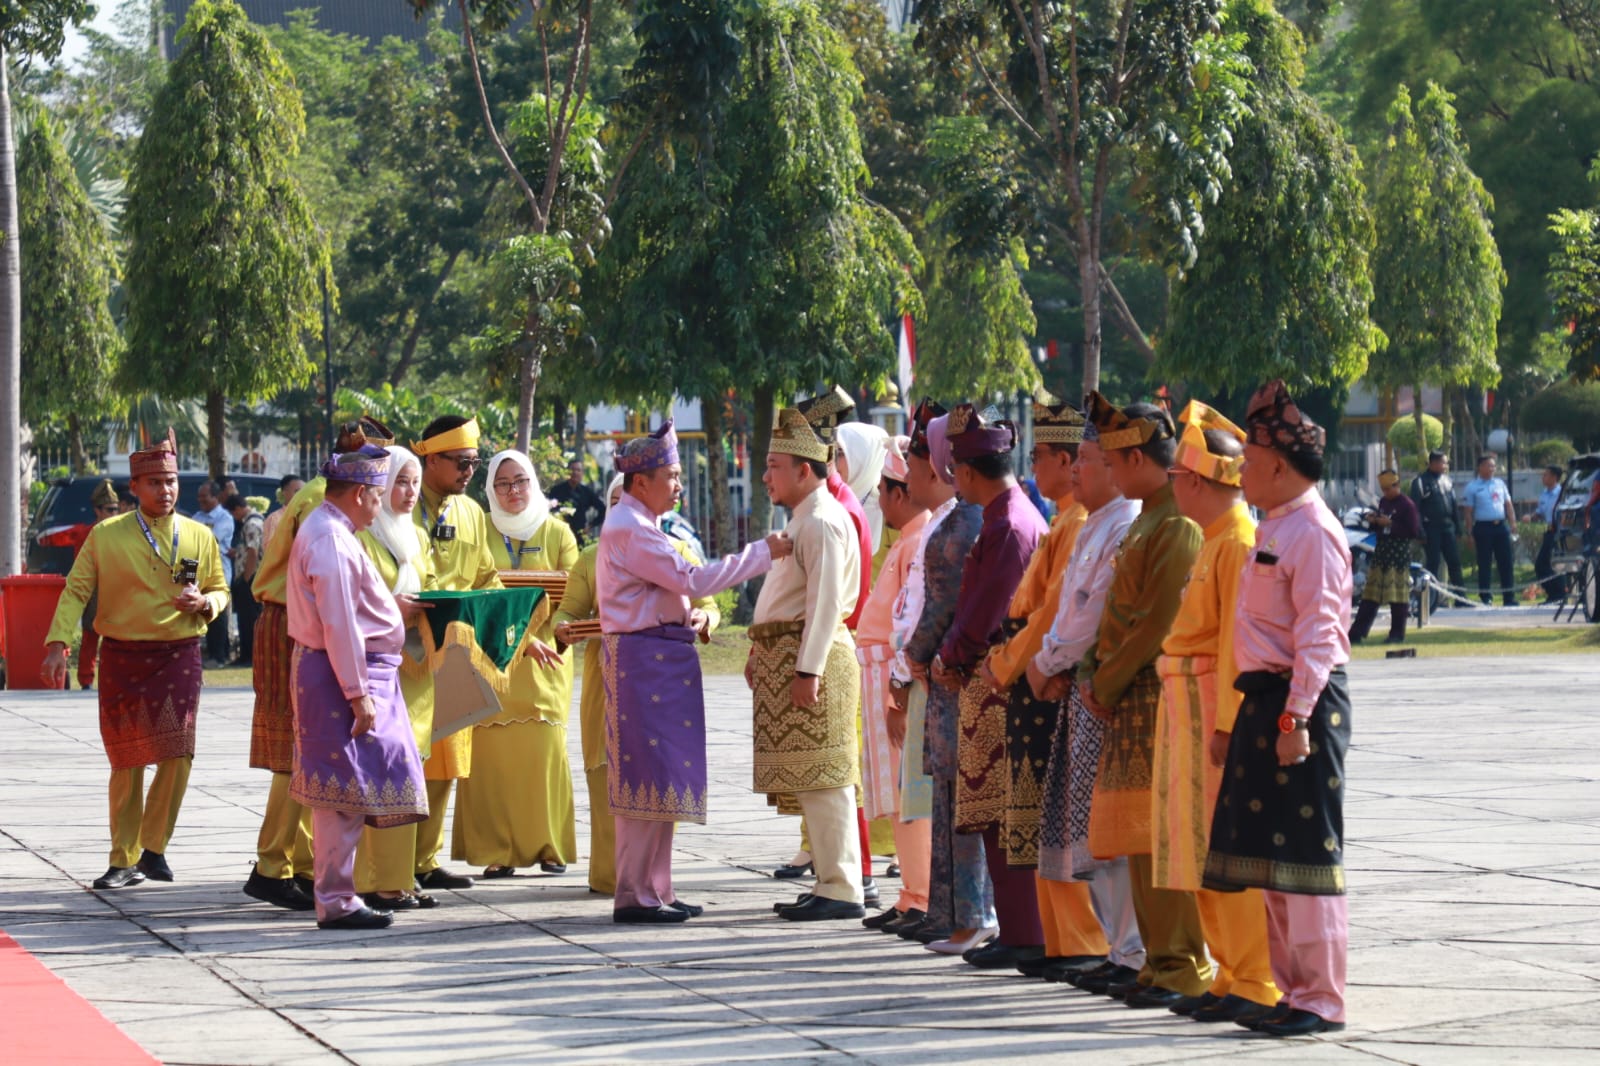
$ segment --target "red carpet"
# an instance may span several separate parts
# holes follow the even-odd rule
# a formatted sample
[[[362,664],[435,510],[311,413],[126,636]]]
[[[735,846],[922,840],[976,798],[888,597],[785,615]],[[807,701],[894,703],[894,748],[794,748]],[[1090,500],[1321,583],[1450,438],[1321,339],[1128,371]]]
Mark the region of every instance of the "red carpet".
[[[158,1062],[10,937],[0,931],[0,1061],[17,1066],[93,1063],[99,1066],[149,1066]]]

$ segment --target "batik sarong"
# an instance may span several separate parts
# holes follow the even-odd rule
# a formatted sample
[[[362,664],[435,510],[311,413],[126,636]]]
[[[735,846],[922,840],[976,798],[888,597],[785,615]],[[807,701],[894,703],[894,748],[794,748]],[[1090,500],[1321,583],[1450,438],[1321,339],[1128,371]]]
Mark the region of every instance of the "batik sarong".
[[[1193,892],[1200,889],[1211,822],[1222,770],[1211,765],[1207,749],[1216,723],[1216,658],[1211,656],[1179,657],[1161,656],[1156,665],[1163,684],[1154,754],[1152,809],[1152,863],[1154,887]]]
[[[198,638],[176,641],[123,641],[102,637],[100,648],[99,713],[101,737],[113,771],[146,766],[195,753],[197,713],[202,684],[201,642]]]
[[[1114,859],[1120,856],[1149,854],[1151,849],[1151,796],[1154,735],[1162,685],[1153,665],[1140,670],[1112,711],[1101,753],[1089,828],[1089,849],[1096,858]]]
[[[959,696],[960,738],[959,742],[955,829],[960,833],[979,833],[1002,824],[1005,817],[1009,782],[1006,761],[1006,696],[993,692],[981,677],[974,676],[963,687]]]
[[[705,713],[701,671],[693,629],[679,625],[664,625],[632,633],[604,635],[602,645],[602,666],[606,696],[605,735],[609,801],[614,815],[643,821],[706,823],[707,774]]]
[[[367,692],[375,710],[372,728],[359,737],[351,737],[355,714],[325,651],[296,646],[292,667],[294,686],[296,745],[290,788],[291,797],[307,807],[362,815],[366,825],[379,829],[424,821],[429,813],[421,760],[399,681],[400,655],[366,654]]]
[[[284,605],[262,601],[253,636],[252,673],[255,699],[252,717],[249,766],[277,773],[288,773],[292,770],[294,750],[293,690],[291,676],[291,661],[294,646],[287,629],[287,611]]]
[[[1105,738],[1105,723],[1088,711],[1074,685],[1065,701],[1052,741],[1051,753],[1046,772],[1045,799],[1042,812],[1038,871],[1049,880],[1068,882],[1085,878],[1106,864],[1090,855],[1088,844],[1089,825],[1094,803],[1094,787]]]
[[[872,644],[855,648],[861,674],[862,714],[861,787],[862,805],[869,820],[896,815],[899,807],[899,782],[895,773],[894,756],[887,728],[887,717],[890,700],[889,689],[894,653],[888,644]]]
[[[1344,670],[1334,669],[1308,722],[1311,755],[1301,765],[1279,766],[1277,758],[1278,721],[1287,704],[1290,679],[1262,671],[1242,673],[1234,683],[1244,696],[1234,727],[1211,832],[1203,886],[1221,892],[1255,887],[1293,894],[1343,895],[1346,887],[1342,858],[1344,762],[1351,735],[1351,707]]]
[[[790,700],[803,622],[754,624],[748,631],[754,647],[754,791],[767,793],[773,803],[781,794],[856,785],[859,780],[856,720],[860,699],[860,674],[852,640],[842,625],[831,647],[820,680],[818,703],[809,708],[799,708]]]
[[[1001,840],[1009,866],[1029,868],[1038,864],[1041,819],[1052,741],[1063,707],[1059,701],[1040,701],[1035,698],[1025,677],[1014,684],[1008,693],[1006,743],[1009,784]]]

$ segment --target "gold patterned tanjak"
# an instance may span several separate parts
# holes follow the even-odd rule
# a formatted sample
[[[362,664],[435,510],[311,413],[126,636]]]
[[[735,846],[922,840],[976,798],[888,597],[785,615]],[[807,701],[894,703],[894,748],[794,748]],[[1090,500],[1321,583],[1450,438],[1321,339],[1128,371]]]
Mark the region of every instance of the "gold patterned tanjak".
[[[1033,410],[1033,437],[1036,443],[1061,444],[1078,444],[1083,441],[1086,419],[1073,405],[1065,403],[1052,405],[1035,403]]]
[[[834,430],[843,416],[855,409],[855,403],[848,393],[836,384],[831,390],[797,403],[795,407],[811,426],[818,437],[826,443],[832,443]]]
[[[1139,447],[1153,440],[1169,439],[1176,434],[1168,418],[1131,417],[1122,409],[1111,403],[1097,391],[1090,393],[1087,402],[1087,418],[1098,430],[1098,441],[1101,448],[1108,451]]]
[[[798,409],[786,408],[779,412],[769,445],[769,452],[793,455],[806,460],[827,463],[832,457],[832,447],[819,438],[803,414]]]
[[[1247,438],[1243,430],[1218,412],[1201,402],[1192,400],[1185,408],[1180,418],[1183,425],[1175,465],[1212,481],[1238,488],[1244,461],[1243,456],[1221,456],[1211,452],[1204,435],[1207,430],[1221,431],[1233,437],[1243,444]]]

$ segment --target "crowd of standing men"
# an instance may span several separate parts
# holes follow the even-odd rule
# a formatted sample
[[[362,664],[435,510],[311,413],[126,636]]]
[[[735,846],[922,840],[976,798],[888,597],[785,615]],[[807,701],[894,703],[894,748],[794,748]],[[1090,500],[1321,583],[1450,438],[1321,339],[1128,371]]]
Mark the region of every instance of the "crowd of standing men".
[[[850,919],[982,967],[1006,967],[1148,1008],[1290,1036],[1342,1029],[1347,924],[1342,859],[1351,579],[1345,536],[1318,494],[1325,436],[1275,381],[1252,397],[1242,428],[1197,402],[1177,421],[1155,404],[1036,406],[1032,469],[1057,514],[1048,527],[1015,476],[1016,427],[970,405],[919,404],[904,438],[848,421],[853,404],[840,388],[778,413],[762,481],[790,524],[736,554],[705,564],[661,530],[681,494],[682,470],[671,423],[620,448],[601,536],[585,550],[549,509],[527,456],[503,451],[488,461],[489,513],[464,494],[480,461],[476,422],[454,416],[431,423],[409,452],[372,419],[345,427],[333,455],[267,533],[255,574],[253,765],[273,773],[248,895],[316,915],[323,928],[379,928],[398,910],[438,905],[428,890],[472,886],[440,863],[450,791],[457,790],[453,853],[494,877],[575,854],[564,740],[574,645],[598,622],[584,655],[583,748],[593,827],[590,887],[613,894],[617,923],[680,923],[703,913],[674,893],[670,853],[677,823],[706,821],[706,721],[696,645],[719,624],[713,594],[762,574],[745,674],[753,695],[754,786],[781,812],[802,814],[814,886],[773,909],[785,921]],[[112,763],[112,862],[97,889],[174,877],[165,857],[193,755],[202,633],[228,602],[228,583],[214,537],[175,512],[176,454],[171,440],[131,457],[136,511],[97,524],[79,556],[50,632],[47,678],[65,677],[67,638],[92,594],[115,584],[120,595],[99,605],[101,731]],[[433,743],[433,680],[412,634],[428,610],[420,592],[498,588],[502,572],[526,567],[569,574],[561,608],[531,631],[500,714]],[[872,819],[890,821],[903,889],[891,908],[868,918]]]

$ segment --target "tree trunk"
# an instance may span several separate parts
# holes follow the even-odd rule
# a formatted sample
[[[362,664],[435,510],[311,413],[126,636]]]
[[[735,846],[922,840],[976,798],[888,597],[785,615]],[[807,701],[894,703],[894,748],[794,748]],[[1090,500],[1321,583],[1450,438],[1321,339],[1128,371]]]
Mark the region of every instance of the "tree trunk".
[[[711,486],[712,520],[712,543],[708,549],[710,555],[716,557],[736,550],[728,466],[723,443],[727,436],[726,421],[723,416],[722,397],[714,392],[701,397],[703,427],[706,444],[707,468]]]
[[[1421,383],[1417,382],[1412,385],[1414,391],[1413,414],[1417,446],[1417,453],[1425,468],[1429,449],[1427,443],[1425,426]]]
[[[0,45],[0,238],[4,241],[0,251],[0,578],[22,572],[23,512],[27,486],[23,482],[20,399],[21,255],[16,191],[15,146],[8,69],[9,51]]]
[[[587,418],[587,404],[580,402],[574,405],[574,440],[573,453],[582,458],[586,450]]]
[[[1476,422],[1467,399],[1467,390],[1463,388],[1457,392],[1463,418],[1463,425],[1469,448],[1470,457],[1475,462],[1477,455],[1482,454],[1482,446]]]
[[[541,347],[537,333],[537,328],[530,319],[524,326],[523,342],[528,345],[521,358],[519,381],[519,395],[518,416],[515,448],[526,453],[528,449],[535,420],[535,400],[542,367],[540,357]]]
[[[69,451],[72,470],[75,475],[85,475],[90,472],[89,465],[85,450],[81,418],[77,413],[70,413],[67,418],[69,439]]]
[[[1078,255],[1084,331],[1083,374],[1082,388],[1085,395],[1099,388],[1102,341],[1101,289],[1099,265],[1091,251],[1081,248]]]
[[[751,491],[748,537],[752,541],[767,534],[771,527],[772,504],[761,478],[763,472],[775,417],[775,389],[768,384],[754,388],[749,446]],[[761,585],[761,579],[757,578],[747,583],[736,610],[734,622],[747,625],[753,617],[755,601]]]
[[[564,450],[565,444],[564,437],[566,425],[567,404],[564,398],[554,396],[551,401],[552,407],[552,423],[551,434],[559,448]]]
[[[1456,390],[1454,386],[1446,385],[1442,387],[1441,406],[1442,439],[1441,448],[1448,455],[1451,450],[1455,415],[1453,405]]]
[[[416,309],[413,320],[403,344],[399,358],[394,368],[388,373],[387,380],[391,386],[398,388],[414,361],[416,349],[425,325],[425,313],[433,304],[451,274],[461,252],[458,248],[450,253],[429,294]]]
[[[208,477],[220,483],[226,476],[226,402],[224,393],[215,389],[208,392],[206,398],[207,428],[207,455]]]

